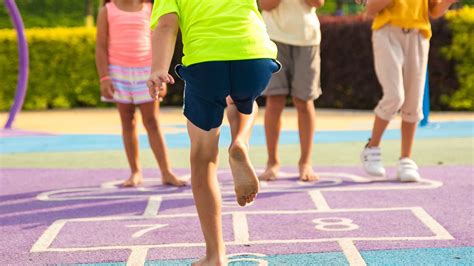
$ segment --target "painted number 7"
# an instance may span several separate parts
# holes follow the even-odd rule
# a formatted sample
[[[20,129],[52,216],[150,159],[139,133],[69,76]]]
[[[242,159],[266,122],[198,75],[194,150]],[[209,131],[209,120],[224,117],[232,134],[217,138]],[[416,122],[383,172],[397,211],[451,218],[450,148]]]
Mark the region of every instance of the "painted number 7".
[[[151,231],[166,227],[169,224],[146,224],[144,225],[126,225],[126,227],[131,228],[140,228],[142,227],[145,228],[136,232],[132,235],[132,238],[138,238]]]

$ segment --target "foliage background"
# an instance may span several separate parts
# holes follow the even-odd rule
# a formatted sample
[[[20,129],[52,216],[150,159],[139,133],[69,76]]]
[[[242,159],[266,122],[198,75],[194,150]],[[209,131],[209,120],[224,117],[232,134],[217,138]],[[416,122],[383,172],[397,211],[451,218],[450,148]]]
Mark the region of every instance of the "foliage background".
[[[94,60],[95,30],[91,28],[33,28],[26,30],[30,49],[30,72],[28,90],[24,108],[33,109],[110,106],[99,101],[99,92]],[[323,39],[321,46],[323,96],[315,102],[318,106],[336,108],[371,109],[381,97],[381,90],[374,72],[371,41],[370,21],[364,21],[361,16],[348,16],[344,17],[320,16]],[[432,110],[473,110],[474,88],[473,64],[474,60],[474,8],[467,7],[459,11],[451,11],[447,16],[447,20],[433,21],[433,37],[431,41],[430,59],[429,63]],[[36,26],[83,26],[87,1],[45,0],[18,0],[17,4],[22,12],[27,27]],[[6,110],[10,108],[14,96],[18,69],[16,35],[11,29],[0,30],[0,110]],[[163,104],[168,105],[182,105],[183,84],[178,78],[176,83],[171,89]],[[0,27],[11,27],[4,6],[0,4]],[[178,43],[172,65],[179,63],[182,53],[180,39]],[[334,12],[335,2],[327,0],[324,12],[329,13]],[[99,0],[90,0],[94,7],[95,13],[99,4]],[[463,1],[468,4],[474,0]]]

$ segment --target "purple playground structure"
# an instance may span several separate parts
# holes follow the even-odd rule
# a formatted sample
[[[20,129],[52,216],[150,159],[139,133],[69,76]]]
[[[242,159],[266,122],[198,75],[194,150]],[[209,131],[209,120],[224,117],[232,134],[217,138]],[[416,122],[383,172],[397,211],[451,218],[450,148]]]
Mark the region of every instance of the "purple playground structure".
[[[21,16],[14,0],[5,0],[5,5],[12,20],[12,22],[16,30],[18,39],[19,65],[19,70],[17,87],[13,105],[10,110],[9,116],[7,121],[3,129],[11,129],[16,115],[21,110],[25,97],[27,88],[28,76],[29,63],[28,54],[28,47],[25,35],[23,22]]]

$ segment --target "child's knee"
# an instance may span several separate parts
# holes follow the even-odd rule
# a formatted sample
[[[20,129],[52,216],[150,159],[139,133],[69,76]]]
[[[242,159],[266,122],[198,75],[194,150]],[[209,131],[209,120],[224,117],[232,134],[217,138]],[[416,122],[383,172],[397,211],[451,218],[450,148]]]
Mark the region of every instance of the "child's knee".
[[[197,145],[193,143],[194,146],[191,151],[191,163],[199,166],[203,166],[207,167],[207,164],[213,162],[217,162],[218,154],[218,147],[213,147],[213,145]]]
[[[296,108],[298,113],[309,113],[313,108],[314,110],[314,102],[311,100],[307,101],[299,99],[295,97],[293,97],[293,102]]]
[[[159,124],[156,118],[156,117],[152,116],[154,117],[145,118],[143,120],[143,124],[145,128],[148,132],[157,132],[159,129]]]
[[[129,116],[131,117],[127,117],[123,119],[122,120],[122,130],[125,131],[134,131],[136,127],[136,118],[133,116]]]
[[[403,104],[405,100],[404,96],[401,94],[395,94],[393,95],[384,95],[384,96],[377,106],[375,110],[375,113],[380,117],[385,120],[391,120],[398,112],[403,105]]]
[[[423,119],[424,115],[423,114],[422,107],[420,106],[418,107],[417,105],[417,107],[409,109],[410,108],[402,108],[401,113],[402,121],[412,123],[416,123]]]

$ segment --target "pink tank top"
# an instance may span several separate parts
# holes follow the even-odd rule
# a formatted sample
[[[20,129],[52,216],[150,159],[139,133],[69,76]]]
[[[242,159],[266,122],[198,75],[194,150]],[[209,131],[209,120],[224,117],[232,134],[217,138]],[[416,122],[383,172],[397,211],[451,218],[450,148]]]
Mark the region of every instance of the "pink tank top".
[[[143,7],[141,11],[131,12],[120,10],[113,1],[106,4],[108,23],[108,31],[109,36],[108,49],[109,64],[128,67],[142,67],[151,66],[151,40],[150,19],[152,6],[151,3],[143,3]]]

